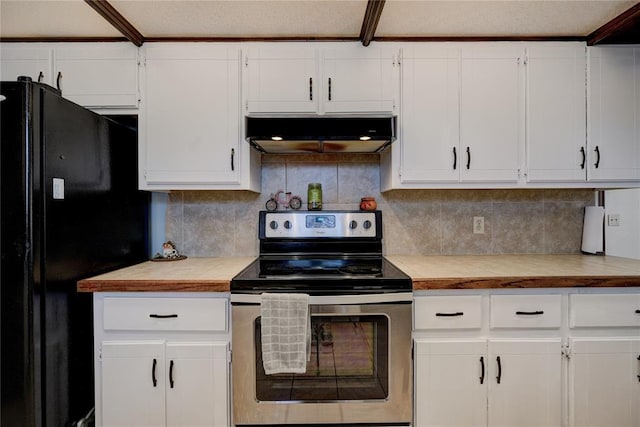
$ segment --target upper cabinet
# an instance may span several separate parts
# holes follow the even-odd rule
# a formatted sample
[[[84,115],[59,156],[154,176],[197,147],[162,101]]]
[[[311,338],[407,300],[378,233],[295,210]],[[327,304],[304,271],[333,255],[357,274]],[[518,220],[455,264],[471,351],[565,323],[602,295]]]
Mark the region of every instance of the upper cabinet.
[[[589,181],[640,181],[640,47],[605,46],[607,47],[589,47],[588,52],[589,75],[588,116],[588,140],[589,148],[587,153],[588,177]]]
[[[243,189],[258,190],[260,186],[260,173],[259,154],[250,148],[248,143],[242,141],[243,128],[240,118],[240,49],[229,45],[172,43],[168,44],[155,43],[143,46],[142,85],[142,98],[139,130],[140,134],[140,188],[151,190],[192,189]]]
[[[394,113],[397,105],[399,82],[397,49],[387,46],[375,46],[365,47],[355,43],[342,43],[322,48],[314,44],[292,45],[253,45],[248,48],[244,58],[245,75],[244,86],[244,110],[246,114],[259,113],[305,113],[314,114],[337,113]]]
[[[520,152],[523,139],[523,71],[524,49],[519,45],[468,45],[461,48],[460,127],[460,147],[462,151],[461,177],[463,181],[483,181],[518,182]]]
[[[524,132],[524,103],[523,69],[524,49],[520,44],[457,44],[431,43],[410,46],[403,50],[402,67],[402,96],[400,122],[400,140],[382,155],[382,189],[430,187],[466,183],[472,185],[518,184]]]
[[[68,99],[88,108],[97,109],[134,109],[138,107],[139,92],[138,87],[138,49],[130,43],[86,43],[34,44],[21,43],[19,44],[2,44],[0,54],[0,77],[4,80],[14,80],[19,76],[28,76],[34,80],[54,86],[61,90],[63,96]]]
[[[586,178],[586,74],[585,46],[581,43],[564,43],[556,45],[528,46],[526,62],[526,102],[527,182],[584,182]]]

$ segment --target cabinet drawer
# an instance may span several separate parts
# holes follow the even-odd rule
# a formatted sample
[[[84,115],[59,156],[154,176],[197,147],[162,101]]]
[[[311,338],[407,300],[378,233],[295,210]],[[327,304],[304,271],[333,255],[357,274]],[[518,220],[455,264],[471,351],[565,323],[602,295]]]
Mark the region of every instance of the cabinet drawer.
[[[144,298],[108,297],[104,300],[104,330],[152,330],[175,331],[227,331],[227,300],[222,298]]]
[[[491,305],[490,328],[559,328],[562,322],[561,311],[561,295],[491,295]]]
[[[570,316],[570,327],[636,327],[640,326],[640,294],[588,294],[574,294],[569,296]]]
[[[481,328],[482,324],[482,303],[481,296],[431,296],[427,297],[419,297],[415,298],[415,304],[414,329],[472,329]]]

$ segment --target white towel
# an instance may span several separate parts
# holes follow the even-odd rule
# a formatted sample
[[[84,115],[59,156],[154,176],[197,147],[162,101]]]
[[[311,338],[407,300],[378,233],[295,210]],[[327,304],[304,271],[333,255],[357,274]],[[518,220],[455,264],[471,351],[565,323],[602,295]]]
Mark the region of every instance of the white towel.
[[[263,366],[267,375],[281,373],[306,373],[306,362],[310,359],[311,339],[310,335],[309,296],[305,294],[262,293],[261,298],[261,333]]]

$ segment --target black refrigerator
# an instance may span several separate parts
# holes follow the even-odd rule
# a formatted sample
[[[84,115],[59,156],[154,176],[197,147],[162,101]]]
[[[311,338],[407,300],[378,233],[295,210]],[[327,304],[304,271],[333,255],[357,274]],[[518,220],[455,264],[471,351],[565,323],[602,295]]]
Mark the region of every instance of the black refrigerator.
[[[1,249],[0,316],[1,338],[0,425],[9,427],[74,426],[92,412],[94,405],[92,295],[76,292],[76,282],[80,279],[148,260],[148,226],[149,194],[137,190],[137,135],[135,129],[94,113],[61,97],[58,91],[46,85],[35,83],[28,78],[20,78],[15,82],[0,82],[0,231]]]

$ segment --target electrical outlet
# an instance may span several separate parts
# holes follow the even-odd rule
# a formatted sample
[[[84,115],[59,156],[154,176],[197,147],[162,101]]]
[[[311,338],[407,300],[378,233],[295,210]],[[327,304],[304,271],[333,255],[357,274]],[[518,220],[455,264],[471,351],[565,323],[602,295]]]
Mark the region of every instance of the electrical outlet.
[[[620,226],[620,214],[609,214],[607,217],[607,225],[611,227],[615,227]]]
[[[473,217],[473,233],[476,234],[484,234],[484,217]]]

